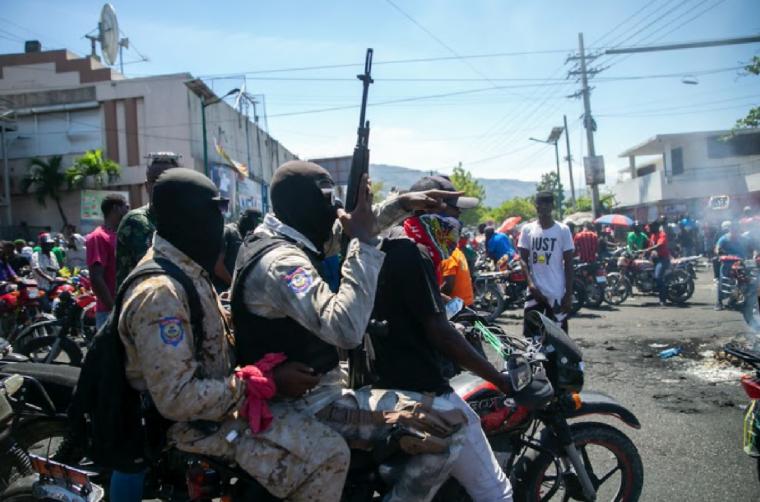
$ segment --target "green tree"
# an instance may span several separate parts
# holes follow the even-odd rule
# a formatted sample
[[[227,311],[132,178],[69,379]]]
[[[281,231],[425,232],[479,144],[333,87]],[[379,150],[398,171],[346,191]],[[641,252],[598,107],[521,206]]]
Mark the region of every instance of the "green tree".
[[[458,166],[454,167],[452,175],[450,177],[452,183],[457,190],[464,192],[464,196],[476,197],[481,201],[481,206],[470,210],[463,211],[460,218],[465,225],[474,225],[480,222],[489,209],[482,205],[486,195],[486,190],[472,175],[469,171],[463,168],[460,162]]]
[[[55,155],[46,160],[35,157],[29,162],[29,171],[22,181],[22,192],[27,193],[33,188],[33,194],[36,200],[42,207],[46,207],[46,203],[48,198],[52,199],[55,203],[64,225],[68,225],[68,221],[60,201],[61,191],[66,179],[64,172],[61,170],[62,162],[62,155]]]
[[[566,212],[590,212],[592,209],[592,202],[591,197],[586,195],[587,196],[576,197],[576,208],[571,208],[566,205]],[[614,194],[610,193],[600,194],[600,204],[602,213],[610,213],[615,204]]]
[[[490,210],[484,219],[493,219],[497,226],[507,218],[513,216],[520,216],[526,221],[536,217],[536,209],[532,198],[528,197],[515,197],[504,202],[499,206]]]
[[[96,186],[102,186],[106,180],[113,181],[119,177],[121,168],[117,163],[109,159],[104,158],[101,149],[87,151],[80,157],[75,160],[74,165],[70,167],[66,170],[65,177],[70,188],[75,187],[79,188],[83,186],[87,178],[90,177],[94,179]]]
[[[555,196],[555,207],[560,208],[564,203],[564,193],[563,186],[556,172],[551,171],[541,175],[541,179],[536,188],[537,192],[542,191],[551,191]]]
[[[750,109],[744,118],[737,120],[734,128],[737,129],[753,128],[760,127],[760,106],[757,106]],[[749,74],[757,76],[760,75],[760,56],[755,55],[752,59],[749,64],[745,67],[745,71]]]

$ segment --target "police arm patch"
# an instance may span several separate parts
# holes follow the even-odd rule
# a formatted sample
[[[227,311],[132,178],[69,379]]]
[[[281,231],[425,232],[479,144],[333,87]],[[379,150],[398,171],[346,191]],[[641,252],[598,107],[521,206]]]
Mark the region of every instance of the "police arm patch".
[[[182,325],[182,321],[176,317],[165,317],[159,320],[159,325],[160,337],[164,344],[176,347],[184,338],[184,329]]]
[[[303,293],[311,286],[313,279],[310,273],[302,267],[299,266],[284,276],[284,279],[291,290],[296,293]]]

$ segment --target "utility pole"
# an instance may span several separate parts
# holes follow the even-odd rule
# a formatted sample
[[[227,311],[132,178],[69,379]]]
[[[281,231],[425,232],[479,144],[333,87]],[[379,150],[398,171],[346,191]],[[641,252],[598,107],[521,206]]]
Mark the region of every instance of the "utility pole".
[[[571,191],[571,199],[572,207],[576,209],[576,201],[575,194],[573,173],[572,166],[572,159],[570,149],[570,143],[569,134],[566,115],[563,115],[564,125],[564,129],[566,141],[566,146],[567,154],[566,158],[568,165],[570,183]]]
[[[582,87],[581,91],[584,105],[584,125],[586,132],[589,163],[596,156],[595,152],[593,132],[594,128],[594,122],[591,114],[590,95],[590,89],[588,85],[588,75],[584,45],[583,34],[579,33],[578,37],[579,43],[580,74]],[[590,186],[592,199],[592,212],[595,219],[599,214],[599,197],[598,186],[595,179]]]

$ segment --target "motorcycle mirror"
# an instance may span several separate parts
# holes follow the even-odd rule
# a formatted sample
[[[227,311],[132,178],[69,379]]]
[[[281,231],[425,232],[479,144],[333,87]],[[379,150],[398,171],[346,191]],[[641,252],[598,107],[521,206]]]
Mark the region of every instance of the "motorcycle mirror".
[[[510,378],[512,386],[515,392],[519,392],[528,386],[532,380],[532,372],[531,367],[527,360],[522,355],[511,355],[507,361],[507,368]]]

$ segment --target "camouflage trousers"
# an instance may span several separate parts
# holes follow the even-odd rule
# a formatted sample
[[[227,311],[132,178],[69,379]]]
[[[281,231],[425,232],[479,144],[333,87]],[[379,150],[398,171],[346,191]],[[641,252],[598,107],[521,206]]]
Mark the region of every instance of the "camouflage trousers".
[[[431,500],[441,486],[448,478],[464,442],[465,432],[463,427],[447,438],[449,444],[446,452],[434,454],[430,453],[411,455],[405,464],[392,489],[384,498],[384,502],[426,502]],[[343,396],[333,403],[333,407],[341,407],[371,411],[394,411],[412,402],[422,402],[425,396],[419,393],[403,391],[364,388],[353,391],[349,390],[344,391]],[[349,441],[356,440],[371,442],[387,438],[393,426],[368,423],[356,424],[338,422],[322,419]],[[457,409],[444,398],[433,398],[432,409],[447,411]]]
[[[337,433],[312,416],[300,412],[287,403],[271,403],[270,408],[274,418],[268,429],[257,434],[251,432],[247,421],[230,419],[222,424],[220,430],[209,436],[205,436],[185,424],[178,424],[172,427],[169,437],[173,445],[183,451],[198,453],[218,457],[236,463],[276,497],[295,502],[339,502],[348,470],[350,452],[343,438]]]

